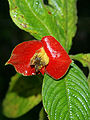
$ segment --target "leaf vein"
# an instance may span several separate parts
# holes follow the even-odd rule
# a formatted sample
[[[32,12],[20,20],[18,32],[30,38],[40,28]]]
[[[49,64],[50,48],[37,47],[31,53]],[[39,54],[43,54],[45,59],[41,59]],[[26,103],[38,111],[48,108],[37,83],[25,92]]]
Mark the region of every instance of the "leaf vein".
[[[87,111],[88,105],[86,101],[85,100],[84,98],[84,103],[85,101],[87,107],[86,109],[85,104],[84,106],[80,98],[76,97],[77,96],[73,94],[71,95],[77,99],[80,104],[81,102],[81,104],[88,115]],[[82,98],[84,97],[75,89],[71,87],[68,88],[71,89],[78,93],[78,95],[79,93]]]
[[[30,2],[29,1],[29,6],[27,0],[23,0],[26,2],[29,9],[36,18],[36,19],[40,21],[42,25],[46,28],[49,34],[51,34],[51,33],[47,26],[46,27],[46,23],[45,25],[44,23],[35,13],[31,8],[30,6]]]
[[[70,81],[76,85],[77,86],[79,87],[78,88],[82,90],[85,94],[88,99],[88,95],[87,92],[80,86],[82,85],[78,85],[74,80],[73,82],[73,78],[72,81],[70,78],[69,82]],[[83,87],[85,87],[84,85]],[[87,89],[87,91],[88,91],[88,90]]]

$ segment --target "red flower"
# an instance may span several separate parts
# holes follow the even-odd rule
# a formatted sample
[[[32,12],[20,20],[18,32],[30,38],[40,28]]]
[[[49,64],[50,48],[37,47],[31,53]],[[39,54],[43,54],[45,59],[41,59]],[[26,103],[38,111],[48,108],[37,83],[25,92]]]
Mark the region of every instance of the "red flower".
[[[59,79],[60,78],[65,74],[69,67],[71,62],[72,62],[66,51],[64,49],[60,44],[54,37],[50,36],[44,36],[41,41],[38,41],[36,40],[24,42],[20,44],[15,47],[10,58],[6,64],[11,64],[15,67],[16,71],[26,76],[31,75],[36,75],[36,73],[40,73],[40,71],[43,75],[45,73],[49,75],[55,79]]]

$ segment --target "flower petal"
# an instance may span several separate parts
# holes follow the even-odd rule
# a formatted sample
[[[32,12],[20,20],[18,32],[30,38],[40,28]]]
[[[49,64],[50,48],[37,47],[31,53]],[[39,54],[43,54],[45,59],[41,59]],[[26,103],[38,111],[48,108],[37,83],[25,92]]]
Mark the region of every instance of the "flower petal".
[[[41,41],[38,41],[35,40],[31,41],[27,41],[20,44],[15,47],[12,53],[10,58],[6,64],[11,64],[15,67],[16,71],[26,76],[29,75],[34,75],[35,73],[35,68],[30,66],[30,61],[31,57],[35,54],[36,51],[42,47],[42,45]]]
[[[46,73],[55,79],[59,79],[60,78],[65,74],[69,67],[71,62],[72,62],[72,61],[65,50],[64,49],[61,45],[54,37],[50,36],[47,36],[43,37],[41,41],[42,41],[43,46],[45,50],[45,51],[49,57],[49,63],[46,67]]]

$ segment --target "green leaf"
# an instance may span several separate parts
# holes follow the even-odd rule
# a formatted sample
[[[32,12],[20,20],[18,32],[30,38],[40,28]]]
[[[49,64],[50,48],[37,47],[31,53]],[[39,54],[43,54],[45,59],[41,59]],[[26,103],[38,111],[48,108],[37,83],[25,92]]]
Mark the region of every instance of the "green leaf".
[[[85,54],[81,53],[83,54],[70,55],[71,59],[77,60],[82,63],[82,64],[84,67],[88,67],[89,69],[88,81],[89,89],[90,87],[90,53]]]
[[[45,108],[42,108],[39,114],[39,120],[48,120],[47,114],[46,113],[44,109]]]
[[[89,67],[90,69],[90,54],[88,53],[89,54],[85,54],[81,53],[83,54],[70,55],[71,59],[77,60],[82,63],[83,66],[85,67]]]
[[[17,25],[17,26],[26,31],[31,33],[32,35],[38,39],[41,39],[43,36],[48,35],[53,35],[55,38],[55,36],[59,36],[59,29],[57,27],[59,26],[56,26],[58,25],[53,23],[56,23],[56,20],[55,20],[54,16],[53,16],[49,14],[48,13],[47,9],[46,9],[42,0],[19,0],[21,1],[17,0],[9,0],[10,8],[10,13],[13,20]],[[51,24],[52,22],[53,24]]]
[[[72,41],[72,37],[75,35],[76,27],[77,18],[76,13],[76,0],[56,0],[50,0],[48,5],[45,5],[43,1],[45,0],[9,0],[10,10],[10,14],[13,20],[18,27],[32,34],[36,39],[40,39],[44,36],[51,35],[57,39],[63,46],[67,51],[68,52],[70,48]]]
[[[88,80],[89,90],[90,88],[90,68],[89,71]]]
[[[49,4],[48,2],[49,6],[48,8],[51,12],[52,10],[53,15],[54,15],[58,25],[58,27],[60,31],[60,41],[68,53],[70,49],[72,44],[72,39],[74,36],[76,32],[77,15],[76,4],[77,0],[49,0]]]
[[[10,118],[15,118],[20,116],[24,114],[30,110],[34,107],[39,103],[40,103],[41,99],[41,89],[42,81],[42,77],[41,75],[35,76],[28,76],[30,77],[23,76],[19,74],[16,74],[15,76],[11,78],[10,86],[5,98],[3,102],[2,107],[4,115]]]
[[[77,60],[82,63],[82,64],[84,67],[88,67],[89,69],[88,81],[89,89],[90,87],[90,53],[85,54],[81,53],[83,54],[70,55],[71,59]]]
[[[89,102],[90,104],[88,85],[86,79],[86,78],[80,69],[73,63],[72,62],[70,69],[69,69],[67,74],[61,79],[57,81],[57,80],[52,79],[50,76],[46,75],[45,75],[43,83],[42,92],[43,100],[43,104],[50,120],[89,120],[90,111],[89,110]]]

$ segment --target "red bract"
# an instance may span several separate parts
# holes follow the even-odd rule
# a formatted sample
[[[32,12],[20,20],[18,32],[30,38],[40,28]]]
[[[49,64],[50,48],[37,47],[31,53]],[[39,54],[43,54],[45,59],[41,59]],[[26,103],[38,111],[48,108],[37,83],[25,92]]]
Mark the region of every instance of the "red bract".
[[[72,62],[66,51],[64,49],[60,44],[54,37],[50,36],[44,36],[41,41],[36,41],[36,40],[24,42],[20,44],[15,47],[10,58],[6,64],[11,64],[15,67],[16,71],[26,76],[30,75],[34,75],[41,72],[43,74],[45,73],[49,75],[55,79],[59,79],[60,78],[65,74],[69,67],[71,62]]]

